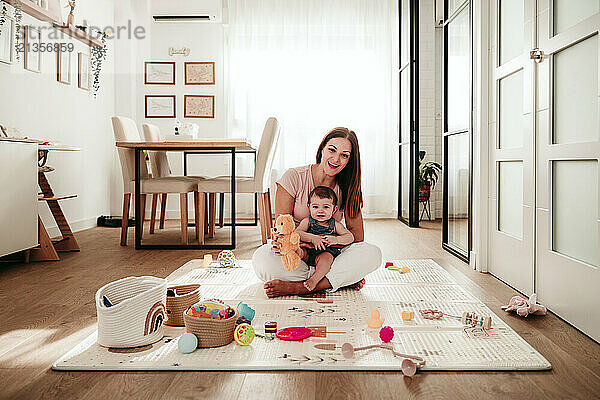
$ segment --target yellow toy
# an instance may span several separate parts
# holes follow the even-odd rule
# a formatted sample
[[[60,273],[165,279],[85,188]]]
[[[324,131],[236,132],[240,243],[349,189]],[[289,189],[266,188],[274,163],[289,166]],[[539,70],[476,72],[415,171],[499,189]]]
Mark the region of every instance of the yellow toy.
[[[286,270],[289,271],[296,269],[301,260],[299,256],[296,252],[299,248],[300,238],[299,234],[295,232],[295,224],[292,216],[288,214],[277,216],[273,232],[278,236],[275,240],[280,246],[281,259]]]
[[[244,346],[248,346],[253,340],[255,336],[255,332],[252,326],[246,323],[242,323],[235,328],[234,335],[234,340],[240,345]]]
[[[385,320],[385,318],[380,318],[380,313],[378,309],[373,309],[371,312],[371,318],[367,317],[365,317],[365,319],[369,328],[378,329],[382,326]]]
[[[402,314],[402,320],[405,321],[410,321],[414,319],[414,312],[403,311]]]

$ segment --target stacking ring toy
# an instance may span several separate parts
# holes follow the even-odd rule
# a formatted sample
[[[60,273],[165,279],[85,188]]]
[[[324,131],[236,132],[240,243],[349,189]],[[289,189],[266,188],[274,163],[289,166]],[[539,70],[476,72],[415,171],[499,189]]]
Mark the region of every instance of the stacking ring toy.
[[[250,344],[253,340],[255,336],[255,332],[253,327],[246,323],[242,323],[235,328],[234,335],[234,339],[239,345],[246,346]]]

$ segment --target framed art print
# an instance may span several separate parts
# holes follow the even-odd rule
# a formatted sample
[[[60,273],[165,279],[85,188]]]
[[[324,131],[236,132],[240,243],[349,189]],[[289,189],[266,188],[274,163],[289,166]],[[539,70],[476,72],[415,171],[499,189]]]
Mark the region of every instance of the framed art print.
[[[145,62],[144,81],[145,85],[175,85],[175,62],[150,62]]]
[[[185,85],[206,85],[215,84],[215,62],[185,62],[184,65]]]
[[[90,55],[79,52],[78,55],[78,88],[88,91],[90,90]]]
[[[12,18],[7,15],[2,16],[5,22],[0,26],[0,62],[8,64],[13,64],[13,47],[15,32],[15,22]]]
[[[71,52],[67,51],[59,46],[57,53],[57,80],[62,83],[67,84],[71,84]]]
[[[176,118],[176,95],[145,95],[145,118]]]
[[[38,73],[41,72],[41,59],[40,55],[41,43],[41,33],[39,29],[34,28],[30,26],[25,26],[23,34],[24,34],[24,68],[29,71]]]
[[[214,118],[214,102],[215,96],[209,95],[184,95],[184,118]]]

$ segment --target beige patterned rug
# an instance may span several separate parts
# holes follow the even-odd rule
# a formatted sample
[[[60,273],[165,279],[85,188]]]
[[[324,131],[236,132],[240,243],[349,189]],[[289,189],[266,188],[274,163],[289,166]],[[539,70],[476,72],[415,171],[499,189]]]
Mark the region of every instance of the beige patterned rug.
[[[345,289],[311,298],[290,296],[269,300],[264,293],[263,285],[254,274],[249,260],[238,261],[238,267],[223,269],[201,269],[202,260],[191,260],[166,278],[173,284],[200,283],[203,298],[220,298],[234,306],[242,300],[257,311],[253,324],[258,333],[262,333],[265,321],[277,320],[279,328],[290,326],[319,327],[320,334],[300,342],[268,341],[257,336],[250,346],[243,347],[233,342],[227,346],[211,349],[198,349],[190,354],[180,354],[177,344],[178,337],[184,332],[184,328],[165,327],[165,338],[151,346],[133,351],[112,351],[97,345],[95,332],[53,364],[55,370],[124,370],[400,370],[401,358],[395,357],[388,351],[377,349],[356,352],[353,359],[345,359],[341,354],[341,344],[348,342],[355,346],[362,346],[381,342],[376,331],[368,328],[365,319],[376,307],[395,332],[392,344],[397,351],[422,357],[426,362],[424,370],[534,370],[551,369],[550,363],[479,300],[456,283],[452,276],[433,260],[394,260],[395,266],[407,266],[411,271],[403,274],[382,267],[366,277],[367,283],[361,291]],[[441,320],[422,319],[419,309],[437,309],[447,314],[459,316],[466,311],[492,317],[492,330],[466,327],[458,320],[445,317]],[[415,311],[414,321],[402,322],[401,311]],[[325,343],[336,349],[323,350],[315,346]]]

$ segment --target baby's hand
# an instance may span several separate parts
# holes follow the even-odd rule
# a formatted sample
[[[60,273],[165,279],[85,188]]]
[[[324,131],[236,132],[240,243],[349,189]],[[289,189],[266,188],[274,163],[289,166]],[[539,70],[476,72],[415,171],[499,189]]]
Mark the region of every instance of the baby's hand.
[[[318,250],[325,250],[326,244],[321,236],[315,235],[314,235],[311,241],[312,241],[313,244],[315,249]]]
[[[338,241],[338,236],[332,235],[323,235],[322,238],[326,246],[330,246],[339,244]]]

